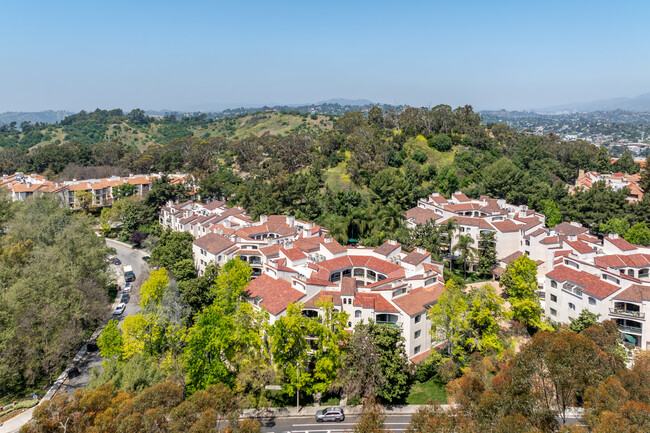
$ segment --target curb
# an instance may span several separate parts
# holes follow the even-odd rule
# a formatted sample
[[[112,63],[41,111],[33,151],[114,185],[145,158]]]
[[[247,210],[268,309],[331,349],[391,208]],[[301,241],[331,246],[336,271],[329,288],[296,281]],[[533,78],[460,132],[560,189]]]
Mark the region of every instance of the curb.
[[[118,244],[122,246],[130,249],[134,249],[132,245],[110,238],[104,238],[106,242],[112,242]]]
[[[320,406],[318,407],[311,406],[307,407],[302,407],[298,409],[294,407],[274,408],[266,410],[262,409],[244,409],[240,417],[245,418],[261,419],[272,418],[272,419],[281,418],[312,417],[317,413],[315,412],[327,406]],[[396,407],[390,406],[382,406],[384,411],[385,415],[408,415],[416,413],[418,409],[427,405],[405,405]],[[357,405],[353,406],[341,406],[347,415],[358,415],[362,413],[363,405]],[[447,410],[453,406],[450,405],[440,405],[443,409]]]

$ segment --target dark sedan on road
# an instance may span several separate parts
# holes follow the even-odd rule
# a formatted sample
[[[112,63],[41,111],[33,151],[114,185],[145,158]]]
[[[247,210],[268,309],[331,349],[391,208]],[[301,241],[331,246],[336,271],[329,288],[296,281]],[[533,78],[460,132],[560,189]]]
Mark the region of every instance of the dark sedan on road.
[[[338,407],[328,407],[318,411],[317,410],[315,418],[317,422],[332,421],[341,422],[345,420],[345,416],[342,408]]]

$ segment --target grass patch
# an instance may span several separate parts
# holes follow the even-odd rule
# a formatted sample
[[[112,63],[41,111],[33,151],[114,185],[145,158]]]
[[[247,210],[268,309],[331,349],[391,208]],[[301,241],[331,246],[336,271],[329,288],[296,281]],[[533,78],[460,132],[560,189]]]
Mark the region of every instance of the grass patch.
[[[323,406],[339,406],[340,404],[340,398],[338,397],[332,396],[324,400],[321,400],[320,405]]]
[[[436,382],[435,382],[433,378],[425,382],[418,382],[414,383],[406,400],[407,404],[427,404],[429,400],[443,404],[447,404],[447,396],[445,387]]]

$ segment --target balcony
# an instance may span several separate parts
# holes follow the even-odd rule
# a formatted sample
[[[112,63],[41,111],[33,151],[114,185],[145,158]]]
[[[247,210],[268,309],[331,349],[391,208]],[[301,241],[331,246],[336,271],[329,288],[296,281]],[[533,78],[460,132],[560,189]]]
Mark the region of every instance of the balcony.
[[[618,327],[621,332],[624,332],[638,334],[642,334],[642,329],[641,327],[637,327],[622,325],[619,324]]]
[[[639,311],[635,311],[623,309],[615,308],[609,308],[610,314],[618,315],[623,316],[635,318],[644,319],[645,317],[645,313]]]

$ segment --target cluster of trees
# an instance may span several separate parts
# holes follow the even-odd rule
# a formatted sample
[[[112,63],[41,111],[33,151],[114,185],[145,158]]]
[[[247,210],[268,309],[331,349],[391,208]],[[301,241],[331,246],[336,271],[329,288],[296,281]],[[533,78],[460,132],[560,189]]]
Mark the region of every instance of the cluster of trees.
[[[23,392],[27,389],[36,389],[53,382],[74,353],[78,350],[108,312],[108,299],[109,279],[106,260],[109,251],[102,239],[93,232],[91,219],[83,214],[74,214],[63,208],[53,197],[41,197],[23,202],[11,202],[5,198],[0,201],[0,347],[0,396],[8,396]]]
[[[319,319],[305,316],[301,304],[290,304],[285,315],[271,325],[267,312],[255,310],[245,299],[245,290],[250,279],[251,269],[246,262],[236,259],[227,262],[221,270],[212,264],[203,276],[198,277],[183,270],[184,256],[182,244],[192,242],[181,233],[166,233],[152,253],[152,260],[167,263],[174,272],[161,268],[152,272],[140,291],[140,313],[126,317],[119,328],[116,320],[110,322],[97,340],[101,353],[106,358],[101,373],[94,371],[90,387],[99,387],[111,382],[118,389],[138,391],[168,379],[184,385],[190,394],[217,383],[225,384],[234,391],[245,407],[265,407],[274,402],[282,403],[301,395],[309,401],[327,395],[344,393],[353,399],[377,397],[386,402],[404,401],[409,391],[412,379],[400,329],[371,323],[359,325],[352,338],[345,330],[348,318],[346,314],[337,311],[330,302],[323,301],[317,305],[320,311]],[[283,390],[277,394],[266,389],[266,385],[279,385]]]

